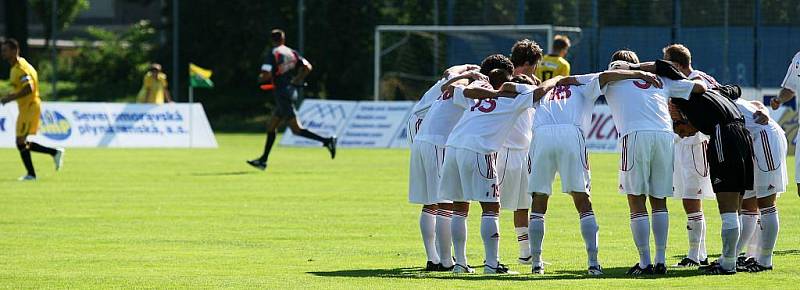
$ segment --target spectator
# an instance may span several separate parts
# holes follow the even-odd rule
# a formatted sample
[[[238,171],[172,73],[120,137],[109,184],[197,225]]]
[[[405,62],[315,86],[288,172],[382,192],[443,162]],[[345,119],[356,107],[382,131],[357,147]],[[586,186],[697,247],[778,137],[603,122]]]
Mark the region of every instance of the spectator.
[[[172,103],[168,88],[167,76],[161,70],[161,65],[157,63],[150,64],[150,66],[143,80],[142,88],[140,90],[137,100],[140,103],[162,104],[165,102]]]

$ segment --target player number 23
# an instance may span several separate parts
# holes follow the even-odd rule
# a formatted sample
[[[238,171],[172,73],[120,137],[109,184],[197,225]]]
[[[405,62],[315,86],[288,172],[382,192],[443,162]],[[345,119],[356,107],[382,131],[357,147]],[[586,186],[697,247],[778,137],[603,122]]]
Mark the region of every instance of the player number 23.
[[[471,111],[475,111],[476,109],[484,113],[488,113],[493,111],[496,107],[497,105],[495,100],[493,99],[485,99],[481,100],[473,106],[471,107]]]

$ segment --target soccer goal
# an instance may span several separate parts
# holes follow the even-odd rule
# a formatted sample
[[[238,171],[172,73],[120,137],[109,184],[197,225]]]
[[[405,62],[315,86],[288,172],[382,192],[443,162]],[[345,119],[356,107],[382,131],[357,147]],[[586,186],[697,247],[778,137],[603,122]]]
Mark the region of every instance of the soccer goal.
[[[559,34],[569,36],[574,47],[581,39],[581,29],[577,27],[567,27],[548,25],[451,26],[387,25],[380,25],[375,28],[374,37],[374,73],[373,88],[374,100],[417,100],[431,84],[437,80],[445,68],[454,65],[468,63],[478,64],[485,56],[495,53],[509,54],[512,46],[517,40],[528,38],[540,44],[546,54],[549,50],[555,35]]]

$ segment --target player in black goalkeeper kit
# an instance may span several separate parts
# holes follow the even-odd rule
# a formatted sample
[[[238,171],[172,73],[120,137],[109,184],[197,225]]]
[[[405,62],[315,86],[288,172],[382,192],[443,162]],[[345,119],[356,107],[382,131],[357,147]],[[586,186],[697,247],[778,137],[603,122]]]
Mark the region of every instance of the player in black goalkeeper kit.
[[[708,158],[713,189],[717,196],[718,206],[722,220],[722,255],[716,263],[700,268],[708,274],[735,274],[737,257],[736,247],[740,232],[740,224],[738,213],[745,190],[752,190],[754,177],[752,141],[749,132],[745,128],[744,117],[733,101],[741,96],[741,89],[734,85],[726,85],[716,89],[712,89],[700,94],[692,94],[689,99],[671,98],[671,103],[679,109],[680,113],[676,121],[676,127],[688,125],[711,137],[706,151]]]

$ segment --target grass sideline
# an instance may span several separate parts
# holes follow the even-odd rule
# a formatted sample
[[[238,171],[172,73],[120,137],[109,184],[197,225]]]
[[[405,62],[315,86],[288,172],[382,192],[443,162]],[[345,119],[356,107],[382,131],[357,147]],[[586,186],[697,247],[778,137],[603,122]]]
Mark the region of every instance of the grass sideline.
[[[0,288],[275,288],[439,288],[584,288],[601,289],[708,288],[756,286],[766,289],[797,288],[800,259],[800,203],[794,185],[778,201],[782,226],[776,251],[775,271],[722,277],[700,275],[694,270],[671,269],[666,278],[627,278],[623,272],[638,260],[629,229],[629,218],[624,197],[617,193],[617,154],[591,154],[595,210],[600,227],[600,259],[608,274],[597,278],[585,276],[585,254],[578,226],[578,216],[566,195],[554,195],[548,212],[544,259],[550,263],[546,275],[486,276],[420,272],[425,259],[418,231],[419,207],[406,202],[408,155],[406,150],[369,150],[341,149],[335,161],[330,161],[325,150],[276,147],[267,172],[256,171],[245,165],[244,160],[256,156],[263,144],[263,135],[218,135],[219,150],[120,149],[68,149],[64,171],[55,174],[50,157],[34,154],[40,180],[34,183],[19,183],[14,179],[24,172],[15,149],[0,149]],[[678,201],[670,201],[669,263],[677,262],[686,249],[685,217]],[[515,270],[529,273],[529,267],[516,264],[517,248],[510,212],[501,213],[501,258]],[[469,220],[469,263],[479,265],[483,255],[479,232],[479,207],[474,205]],[[720,253],[719,218],[714,202],[705,203],[705,212],[709,222],[708,247],[711,254]],[[788,162],[793,179],[793,158]]]

